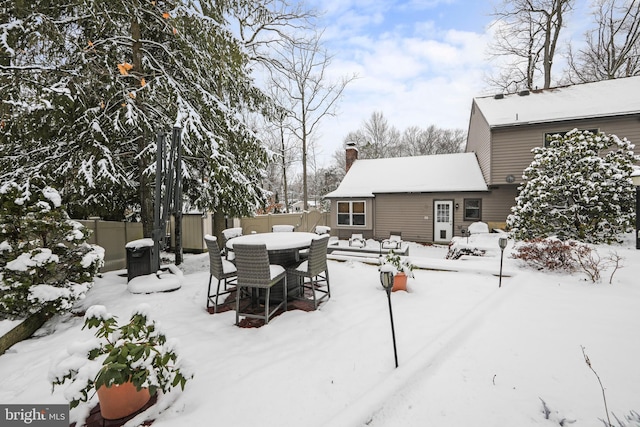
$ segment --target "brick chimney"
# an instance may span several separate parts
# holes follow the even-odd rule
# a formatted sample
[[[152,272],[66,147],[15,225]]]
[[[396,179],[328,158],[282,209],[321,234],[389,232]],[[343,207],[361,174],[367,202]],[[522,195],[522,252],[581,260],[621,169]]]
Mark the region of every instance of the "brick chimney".
[[[358,150],[354,142],[349,142],[347,143],[346,144],[346,172],[348,172],[353,163],[357,160],[358,156]]]

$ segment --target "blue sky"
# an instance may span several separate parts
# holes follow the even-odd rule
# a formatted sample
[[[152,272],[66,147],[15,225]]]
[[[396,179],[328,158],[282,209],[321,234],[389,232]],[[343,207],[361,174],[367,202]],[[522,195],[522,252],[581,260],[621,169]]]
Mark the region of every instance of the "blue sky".
[[[333,153],[340,149],[348,132],[357,130],[376,111],[381,111],[390,124],[402,131],[409,126],[427,127],[432,124],[445,128],[461,128],[466,131],[473,97],[492,94],[492,90],[487,86],[485,76],[493,69],[487,54],[487,45],[491,39],[489,26],[492,21],[493,1],[459,0],[310,0],[309,5],[326,12],[319,25],[326,28],[323,38],[325,45],[334,58],[329,69],[331,78],[357,74],[358,78],[347,87],[339,104],[337,117],[326,117],[315,137],[319,166],[327,166],[331,161]],[[567,29],[565,34],[570,35],[573,30]],[[588,0],[577,0],[584,4]]]

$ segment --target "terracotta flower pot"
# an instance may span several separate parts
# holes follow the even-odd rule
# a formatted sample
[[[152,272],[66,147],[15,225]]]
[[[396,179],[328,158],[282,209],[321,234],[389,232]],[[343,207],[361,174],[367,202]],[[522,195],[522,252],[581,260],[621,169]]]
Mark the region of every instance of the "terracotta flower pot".
[[[405,273],[403,272],[399,272],[395,274],[392,291],[394,292],[399,290],[406,291],[407,289],[406,285],[407,283],[407,277]]]
[[[148,389],[144,388],[138,391],[131,381],[120,385],[113,385],[109,387],[101,386],[97,391],[98,397],[100,404],[100,411],[103,418],[107,420],[113,420],[126,417],[140,410],[150,400],[150,394]]]

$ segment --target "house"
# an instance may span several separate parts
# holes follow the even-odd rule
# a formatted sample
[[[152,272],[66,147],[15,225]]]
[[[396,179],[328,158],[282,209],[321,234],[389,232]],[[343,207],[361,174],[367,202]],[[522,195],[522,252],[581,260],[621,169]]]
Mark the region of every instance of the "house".
[[[518,93],[475,98],[472,103],[467,141],[466,151],[475,153],[491,195],[488,200],[483,200],[483,208],[488,208],[490,212],[483,211],[482,218],[490,221],[495,220],[505,221],[516,196],[518,186],[522,184],[522,172],[533,161],[532,149],[544,145],[548,135],[566,132],[575,128],[582,130],[598,131],[623,137],[636,144],[636,155],[640,152],[640,76],[533,91],[522,91]]]
[[[331,232],[341,238],[348,238],[353,233],[361,233],[367,238],[388,238],[391,231],[401,231],[403,239],[420,242],[449,242],[455,233],[454,226],[460,226],[479,220],[479,202],[489,192],[474,152],[440,155],[357,160],[357,150],[352,143],[347,148],[347,173],[338,188],[325,196],[331,203]]]
[[[297,201],[291,204],[291,212],[302,212],[304,209],[304,202],[302,201]],[[309,201],[307,202],[308,210],[313,210],[317,209],[315,201]]]
[[[324,197],[331,202],[331,228],[339,238],[347,238],[353,233],[362,233],[366,238],[387,238],[391,231],[401,231],[404,240],[446,243],[455,235],[462,235],[471,223],[481,221],[488,223],[490,228],[504,228],[522,181],[522,172],[533,160],[532,149],[544,145],[547,135],[565,132],[575,128],[615,134],[637,144],[636,153],[640,152],[640,76],[548,89],[474,98],[472,102],[467,142],[465,153],[385,159],[357,160],[357,148],[352,145],[346,148],[347,174],[337,189]]]

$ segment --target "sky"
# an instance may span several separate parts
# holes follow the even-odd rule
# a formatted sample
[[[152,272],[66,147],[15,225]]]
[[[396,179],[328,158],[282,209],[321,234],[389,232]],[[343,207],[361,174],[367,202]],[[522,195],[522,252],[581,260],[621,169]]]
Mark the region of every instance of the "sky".
[[[333,80],[356,74],[358,78],[349,84],[343,94],[335,117],[326,117],[316,136],[320,166],[330,165],[333,153],[342,148],[344,137],[351,131],[358,130],[374,111],[381,111],[389,123],[401,131],[410,126],[425,128],[432,124],[442,128],[459,128],[467,131],[471,104],[474,97],[494,94],[487,85],[485,77],[493,68],[487,54],[487,44],[491,40],[490,27],[494,1],[458,0],[329,0],[311,0],[308,4],[324,12],[319,26],[326,28],[323,39],[329,53],[334,55],[329,71]],[[579,25],[568,20],[569,25],[564,34],[573,40],[583,32]],[[588,0],[578,0],[577,9],[586,7]]]
[[[60,373],[66,362],[82,364],[79,353],[93,337],[94,329],[82,329],[82,313],[94,305],[102,305],[123,324],[140,304],[178,350],[181,366],[194,374],[184,387],[165,395],[127,427],[139,426],[145,418],[155,419],[154,427],[204,426],[215,425],[241,427],[266,426],[343,427],[504,426],[602,426],[606,413],[598,378],[585,362],[582,348],[603,384],[611,422],[640,410],[640,383],[639,352],[640,250],[636,250],[632,232],[625,236],[625,244],[595,247],[603,258],[614,252],[624,259],[609,283],[614,268],[604,268],[600,283],[591,283],[584,273],[551,273],[524,266],[510,256],[514,242],[510,240],[504,254],[503,279],[499,279],[500,253],[497,232],[455,239],[455,247],[472,247],[485,250],[485,255],[456,260],[446,259],[447,245],[424,246],[408,241],[410,262],[419,267],[407,281],[407,290],[390,294],[399,367],[395,368],[388,299],[380,283],[378,265],[338,255],[329,259],[331,298],[314,311],[289,310],[259,328],[237,328],[234,310],[210,314],[205,310],[209,267],[208,254],[185,254],[180,288],[172,292],[130,293],[125,270],[104,273],[75,308],[78,315],[54,316],[32,338],[19,342],[0,357],[0,404],[36,405],[64,404],[73,387],[69,382],[52,390],[49,377]],[[72,410],[72,422],[97,403],[94,395],[91,402]],[[150,290],[166,278],[154,274],[133,279],[147,281]],[[638,426],[640,418],[625,423],[620,426]],[[366,244],[377,249],[379,243],[369,239]],[[92,373],[100,366],[84,365]],[[0,334],[8,331],[0,320]]]

